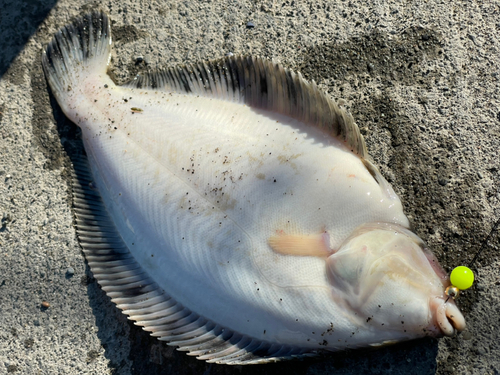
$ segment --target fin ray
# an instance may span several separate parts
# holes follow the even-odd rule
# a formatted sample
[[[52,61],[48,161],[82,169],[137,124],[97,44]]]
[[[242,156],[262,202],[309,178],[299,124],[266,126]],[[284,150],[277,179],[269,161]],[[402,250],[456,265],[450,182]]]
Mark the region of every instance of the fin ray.
[[[82,78],[91,74],[105,74],[111,55],[111,38],[110,23],[106,14],[100,11],[95,11],[84,16],[73,23],[64,27],[56,33],[54,37],[43,52],[42,63],[44,71],[53,93],[59,103],[64,103],[63,96],[78,85]]]
[[[255,108],[267,110],[283,114],[322,130],[345,143],[353,152],[363,158],[368,157],[364,139],[350,114],[341,108],[325,94],[319,90],[315,82],[309,83],[299,74],[287,69],[275,62],[256,57],[244,56],[232,56],[214,61],[168,68],[157,72],[139,75],[125,85],[126,87],[180,92],[238,102],[243,103]]]

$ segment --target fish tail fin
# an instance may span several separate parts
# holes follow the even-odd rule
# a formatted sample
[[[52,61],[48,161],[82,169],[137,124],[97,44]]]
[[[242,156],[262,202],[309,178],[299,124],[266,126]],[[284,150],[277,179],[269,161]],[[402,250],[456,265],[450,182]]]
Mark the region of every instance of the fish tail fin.
[[[56,99],[61,105],[63,95],[77,86],[88,76],[99,74],[105,74],[110,60],[111,46],[111,38],[110,23],[106,14],[101,11],[94,11],[76,20],[71,24],[60,29],[56,34],[43,52],[42,63],[47,80]]]

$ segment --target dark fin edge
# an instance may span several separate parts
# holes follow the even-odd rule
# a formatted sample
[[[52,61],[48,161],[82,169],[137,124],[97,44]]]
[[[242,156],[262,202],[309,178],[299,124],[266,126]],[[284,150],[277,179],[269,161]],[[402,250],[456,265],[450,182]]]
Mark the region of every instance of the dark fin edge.
[[[232,56],[209,62],[173,67],[156,72],[139,75],[124,86],[155,90],[169,90],[184,93],[188,93],[233,101],[242,102],[252,107],[276,112],[293,118],[324,131],[332,136],[341,140],[353,152],[362,158],[369,158],[364,139],[350,114],[341,108],[324,93],[319,90],[315,82],[309,83],[301,76],[277,63],[257,57],[243,56]]]
[[[59,30],[44,50],[42,57],[42,66],[50,86],[59,103],[65,92],[70,91],[81,81],[82,77],[91,73],[105,73],[110,60],[111,44],[111,32],[109,19],[103,11],[95,11],[85,15]],[[84,70],[86,74],[81,74]]]
[[[73,197],[77,234],[85,256],[93,274],[103,289],[120,310],[138,325],[171,346],[177,346],[179,351],[186,351],[191,355],[211,363],[230,364],[253,364],[274,362],[296,358],[316,356],[317,352],[309,352],[304,349],[256,340],[223,327],[196,314],[177,302],[152,280],[135,260],[126,247],[107,212],[99,193],[92,185],[93,178],[86,157],[81,157],[79,161],[74,161],[73,188]]]

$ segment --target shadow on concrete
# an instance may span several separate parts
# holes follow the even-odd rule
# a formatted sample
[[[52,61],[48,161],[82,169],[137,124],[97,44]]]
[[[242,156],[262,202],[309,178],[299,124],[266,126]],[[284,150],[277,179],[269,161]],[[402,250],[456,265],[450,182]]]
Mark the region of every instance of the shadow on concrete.
[[[12,63],[22,50],[29,39],[36,31],[40,24],[47,16],[50,11],[56,4],[57,0],[6,0],[1,2],[0,19],[0,51],[2,51],[2,57],[0,60],[0,78],[2,78],[8,71]]]

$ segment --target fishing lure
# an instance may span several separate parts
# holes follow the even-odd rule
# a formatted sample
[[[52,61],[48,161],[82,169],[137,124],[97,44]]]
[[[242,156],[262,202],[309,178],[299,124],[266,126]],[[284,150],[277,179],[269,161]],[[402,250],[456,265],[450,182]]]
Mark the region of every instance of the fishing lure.
[[[476,261],[490,239],[492,234],[495,232],[500,224],[500,219],[498,219],[496,223],[495,223],[487,237],[483,242],[480,248],[474,257],[469,264],[468,267],[464,266],[459,266],[453,269],[450,275],[450,279],[451,285],[446,288],[445,292],[448,297],[446,301],[450,298],[455,299],[457,298],[461,290],[465,290],[470,288],[474,282],[474,273],[470,268]]]

